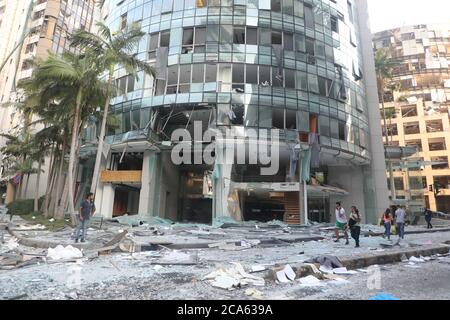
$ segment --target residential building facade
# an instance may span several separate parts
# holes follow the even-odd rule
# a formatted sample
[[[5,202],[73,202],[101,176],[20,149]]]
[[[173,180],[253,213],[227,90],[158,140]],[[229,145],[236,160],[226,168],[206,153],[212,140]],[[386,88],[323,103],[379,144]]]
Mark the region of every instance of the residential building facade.
[[[389,145],[398,146],[411,146],[417,148],[417,153],[408,158],[409,163],[407,171],[399,165],[394,172],[394,185],[396,198],[417,201],[424,197],[425,201],[424,205],[434,211],[450,212],[450,172],[448,161],[450,154],[450,127],[449,123],[450,107],[450,24],[431,24],[410,26],[379,32],[374,35],[374,49],[383,49],[387,51],[387,56],[397,62],[393,72],[392,86],[386,90],[384,108],[380,105],[381,114],[386,114],[386,126],[382,123],[383,132],[387,132]],[[440,194],[435,194],[436,189],[440,189]]]
[[[70,48],[66,38],[75,30],[81,28],[92,29],[94,21],[95,0],[26,0],[22,1],[0,1],[0,18],[2,22],[0,26],[0,64],[8,58],[4,67],[0,72],[0,103],[6,107],[0,108],[0,132],[14,134],[20,131],[23,126],[23,120],[21,115],[13,105],[22,99],[20,90],[16,88],[19,81],[30,77],[33,71],[27,60],[36,57],[45,59],[49,52],[60,53]],[[43,168],[45,172],[42,176],[39,190],[46,190],[49,160],[48,158]],[[33,198],[36,175],[30,175],[30,181],[26,182],[30,186],[27,193],[24,197]],[[14,199],[14,185],[9,184],[9,192],[4,198],[8,203]],[[1,179],[6,182],[10,179],[2,161]],[[6,142],[4,138],[0,138],[0,148]]]
[[[378,125],[380,121],[371,41],[366,1],[232,0],[185,1],[173,0],[111,0],[105,2],[101,18],[115,31],[137,22],[146,34],[134,53],[138,57],[155,65],[156,77],[139,72],[137,80],[120,67],[114,71],[119,94],[112,100],[111,113],[121,120],[120,126],[108,130],[103,156],[101,177],[96,193],[96,205],[99,213],[108,218],[125,215],[154,216],[178,221],[211,222],[214,218],[229,217],[239,221],[276,219],[291,223],[303,223],[307,212],[308,219],[323,222],[334,221],[334,203],[340,200],[347,209],[356,204],[361,210],[365,221],[376,222],[379,213],[388,205],[388,194],[385,181],[385,163],[381,131]],[[252,153],[243,147],[261,149],[276,144],[279,148],[279,166],[273,175],[266,176],[261,173],[262,163],[251,161]],[[90,183],[96,143],[82,149],[80,182],[85,190]],[[215,162],[209,163],[201,157],[210,146],[203,135],[208,129],[223,135],[212,142]],[[199,163],[174,163],[173,154],[179,155],[182,145],[193,146],[192,152],[182,148],[182,156]],[[222,163],[219,156],[233,148],[238,149],[231,152],[231,162]],[[309,166],[307,150],[299,153],[300,159],[295,162],[298,149],[311,150],[315,160]],[[189,134],[183,140],[173,134],[176,129],[186,129]],[[306,187],[299,182],[299,177],[309,171]],[[223,136],[227,129],[234,131],[233,139]],[[303,171],[292,169],[300,163]],[[279,139],[274,139],[274,132],[279,133]]]

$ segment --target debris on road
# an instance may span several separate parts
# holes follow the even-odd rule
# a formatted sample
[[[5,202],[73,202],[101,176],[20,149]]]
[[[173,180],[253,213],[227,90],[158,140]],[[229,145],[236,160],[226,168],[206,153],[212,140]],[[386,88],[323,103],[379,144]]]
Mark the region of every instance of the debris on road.
[[[240,287],[245,285],[264,286],[265,282],[264,278],[258,277],[250,274],[245,271],[243,267],[240,263],[232,262],[232,267],[226,268],[222,267],[217,270],[212,272],[203,278],[203,280],[208,280],[212,286],[224,289],[232,290],[237,287]]]
[[[70,245],[63,247],[62,245],[58,245],[57,247],[48,249],[47,258],[51,259],[52,260],[62,260],[79,258],[83,258],[83,254],[81,250]]]

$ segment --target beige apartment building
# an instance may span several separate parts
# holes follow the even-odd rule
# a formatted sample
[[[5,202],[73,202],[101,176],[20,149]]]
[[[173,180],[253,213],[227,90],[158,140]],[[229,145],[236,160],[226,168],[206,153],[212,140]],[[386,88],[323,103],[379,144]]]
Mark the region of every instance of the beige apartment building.
[[[91,29],[94,21],[95,0],[26,0],[18,1],[0,0],[0,66],[5,62],[4,66],[0,73],[0,102],[3,106],[0,110],[0,132],[13,134],[20,131],[22,125],[21,116],[14,108],[14,104],[21,100],[21,92],[15,88],[18,82],[31,76],[33,70],[25,61],[33,57],[45,58],[49,51],[60,53],[70,48],[66,37],[76,29],[82,28]],[[2,189],[0,193],[4,194],[6,185],[9,180],[3,162],[3,155],[0,155],[0,174],[2,182]],[[36,177],[32,175],[30,178],[28,191],[25,197],[30,198],[34,196],[34,181]],[[46,172],[40,181],[42,193],[45,189],[47,172]],[[13,189],[10,184],[8,195],[3,200],[10,200],[14,197]],[[0,137],[0,147],[4,145],[5,139]],[[48,162],[44,166],[44,170],[48,169]]]
[[[393,86],[386,91],[385,98],[385,109],[380,105],[381,113],[386,115],[386,128],[382,119],[383,132],[387,132],[389,139],[388,145],[399,146],[413,146],[417,148],[417,153],[408,158],[408,161],[394,166],[395,194],[397,199],[404,199],[414,201],[419,201],[424,198],[424,204],[433,210],[445,212],[450,212],[450,171],[448,161],[450,154],[450,126],[449,122],[450,110],[450,24],[433,25],[429,24],[404,27],[381,32],[374,34],[374,45],[375,49],[385,48],[389,58],[397,60],[393,75]],[[435,197],[436,188],[440,188],[440,193]]]

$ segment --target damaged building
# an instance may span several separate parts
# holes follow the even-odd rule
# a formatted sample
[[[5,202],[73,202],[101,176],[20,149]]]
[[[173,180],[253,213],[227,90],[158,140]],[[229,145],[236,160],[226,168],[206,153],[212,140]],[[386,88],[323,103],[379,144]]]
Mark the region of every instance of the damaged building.
[[[394,161],[393,182],[390,188],[394,198],[406,201],[417,208],[421,215],[425,206],[434,211],[450,212],[450,184],[449,153],[450,135],[449,131],[450,99],[450,76],[449,72],[450,52],[450,24],[431,24],[408,26],[379,32],[374,35],[374,48],[385,50],[388,58],[397,62],[393,72],[392,82],[396,86],[391,86],[386,90],[384,98],[384,109],[380,102],[380,111],[386,115],[386,122],[382,121],[383,131],[387,133],[389,147],[415,147],[417,151],[406,159],[410,163],[406,165]]]
[[[115,72],[118,95],[111,101],[111,112],[118,120],[119,125],[109,129],[103,154],[101,174],[96,193],[96,204],[98,213],[108,218],[126,215],[155,216],[181,222],[211,223],[215,218],[228,217],[238,221],[256,220],[261,221],[279,220],[294,224],[305,223],[306,218],[312,221],[327,222],[334,221],[334,203],[342,200],[344,207],[359,206],[366,222],[375,222],[378,214],[389,204],[385,178],[385,163],[378,107],[370,30],[367,26],[367,5],[365,1],[233,0],[186,1],[180,0],[108,0],[102,8],[102,17],[113,30],[137,21],[146,35],[136,49],[136,56],[153,64],[156,71],[154,78],[139,71],[137,79],[118,66]],[[82,167],[78,179],[81,192],[87,191],[91,181],[96,146],[94,126],[87,129],[86,138],[93,138],[82,147],[80,163]]]

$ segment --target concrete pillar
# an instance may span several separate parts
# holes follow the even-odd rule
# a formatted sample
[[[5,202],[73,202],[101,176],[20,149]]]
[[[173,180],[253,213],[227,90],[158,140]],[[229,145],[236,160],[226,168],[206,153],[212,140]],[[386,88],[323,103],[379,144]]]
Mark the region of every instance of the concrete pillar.
[[[106,217],[106,216],[103,211],[104,211],[104,203],[103,204],[104,198],[104,188],[109,184],[105,183],[100,182],[100,176],[99,179],[95,193],[95,197],[94,199],[97,213],[104,217]],[[102,157],[100,165],[100,169],[99,173],[100,175],[102,171],[106,169],[106,165],[110,160],[111,155],[110,153],[105,161],[103,157]],[[107,200],[109,201],[113,201],[113,199],[111,200]],[[106,205],[105,209],[107,209]],[[114,192],[113,195],[114,197]]]
[[[142,162],[142,175],[141,190],[139,193],[139,208],[138,212],[140,216],[146,216],[150,214],[149,210],[150,208],[150,179],[150,151],[144,151],[144,158]]]
[[[370,29],[370,25],[367,0],[362,0],[357,2],[357,13],[360,29],[360,38],[362,49],[364,80],[366,86],[367,112],[369,127],[369,137],[371,157],[371,164],[364,168],[364,179],[365,210],[367,222],[376,223],[379,215],[389,206],[389,194],[386,182],[386,167],[382,134],[381,129],[381,116],[379,110],[379,103],[375,69],[372,36]]]
[[[103,188],[102,196],[102,200],[101,215],[105,218],[112,218],[113,214],[114,199],[115,193],[115,189],[113,185],[111,184],[105,184]]]

